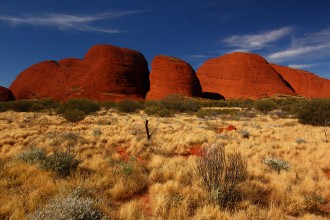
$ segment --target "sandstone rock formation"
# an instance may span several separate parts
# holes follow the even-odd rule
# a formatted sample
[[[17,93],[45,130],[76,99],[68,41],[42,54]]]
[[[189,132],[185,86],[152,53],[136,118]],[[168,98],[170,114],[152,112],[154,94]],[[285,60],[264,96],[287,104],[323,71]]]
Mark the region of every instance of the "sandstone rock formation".
[[[213,92],[221,94],[226,98],[256,98],[267,97],[277,95],[296,95],[294,91],[286,81],[274,69],[266,60],[259,55],[239,52],[234,53],[207,60],[197,71],[197,75],[201,83],[204,92]]]
[[[186,96],[194,97],[202,95],[202,89],[199,81],[195,73],[195,72],[189,64],[177,58],[167,56],[159,55],[161,56],[156,56],[152,62],[152,69],[150,75],[150,90],[147,95],[147,100],[156,100],[161,99],[169,95],[174,94],[180,94]]]
[[[14,101],[15,99],[11,91],[8,89],[4,87],[0,86],[0,102]]]
[[[10,87],[17,99],[42,98],[51,98],[62,101],[72,98],[87,98],[95,100],[105,100],[116,101],[129,98],[132,99],[143,99],[149,89],[149,74],[147,61],[140,52],[108,45],[96,45],[91,48],[82,60],[79,59],[69,58],[58,61],[46,61],[33,65],[21,73],[15,80]]]
[[[273,68],[291,85],[297,94],[305,97],[312,98],[330,98],[330,80],[322,78],[312,73],[302,70],[272,64]]]

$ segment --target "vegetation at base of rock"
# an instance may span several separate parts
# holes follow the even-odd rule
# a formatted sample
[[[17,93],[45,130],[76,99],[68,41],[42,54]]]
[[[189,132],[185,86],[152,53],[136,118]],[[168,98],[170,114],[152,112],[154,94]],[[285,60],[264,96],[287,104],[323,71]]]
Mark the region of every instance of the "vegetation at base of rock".
[[[63,114],[63,117],[70,122],[77,122],[83,120],[86,116],[86,114],[82,111],[76,108],[68,108],[68,110],[67,108]]]
[[[67,109],[77,109],[85,113],[86,115],[99,111],[100,109],[99,105],[95,102],[91,100],[87,99],[71,99],[63,103],[61,103],[57,110],[58,113],[60,114],[64,114]]]
[[[55,109],[59,104],[59,103],[51,99],[43,99],[41,100],[24,100],[5,102],[0,102],[0,112],[3,112],[11,110],[13,111],[20,112],[36,112],[44,110]]]
[[[132,100],[123,100],[117,103],[116,102],[116,107],[118,110],[119,111],[125,113],[130,113],[135,112],[140,109],[142,109],[143,106],[141,102]]]
[[[299,122],[303,124],[307,124],[317,126],[330,126],[330,99],[312,99],[314,100],[309,100],[302,104],[302,106],[300,110],[297,114],[298,116]]]

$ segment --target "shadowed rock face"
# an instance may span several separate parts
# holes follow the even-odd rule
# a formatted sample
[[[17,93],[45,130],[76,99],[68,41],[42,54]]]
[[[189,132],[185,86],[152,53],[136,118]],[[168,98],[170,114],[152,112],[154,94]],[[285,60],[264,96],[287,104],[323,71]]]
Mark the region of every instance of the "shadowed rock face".
[[[312,73],[302,70],[281,66],[275,64],[271,64],[276,71],[280,74],[281,74],[284,79],[291,85],[297,94],[305,97],[312,98],[330,98],[330,80],[322,78]]]
[[[14,101],[15,99],[11,91],[8,89],[4,87],[0,86],[0,102]]]
[[[226,98],[256,98],[267,97],[277,95],[296,95],[293,89],[287,83],[267,61],[259,55],[239,52],[234,53],[207,60],[197,71],[197,75],[201,83],[204,92],[218,93],[222,95]]]
[[[140,52],[108,45],[97,45],[90,48],[83,60],[72,58],[68,58],[58,61],[45,61],[34,65],[23,71],[15,80],[10,87],[17,99],[44,98],[51,98],[62,101],[73,98],[86,98],[103,101],[108,100],[113,101],[117,101],[128,98],[133,99],[144,99],[149,88],[149,77],[148,64],[144,57]]]
[[[150,90],[147,95],[147,100],[156,100],[161,99],[169,95],[174,94],[180,94],[185,96],[194,97],[200,97],[202,94],[202,89],[199,81],[195,73],[195,72],[189,64],[177,58],[166,56],[160,55],[155,57],[152,63],[152,69],[150,75]]]

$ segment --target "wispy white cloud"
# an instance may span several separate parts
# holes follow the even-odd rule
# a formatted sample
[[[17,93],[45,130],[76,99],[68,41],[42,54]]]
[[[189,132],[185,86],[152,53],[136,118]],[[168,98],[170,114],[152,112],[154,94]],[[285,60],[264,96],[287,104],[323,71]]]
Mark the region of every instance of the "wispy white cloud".
[[[302,37],[293,39],[291,44],[289,47],[271,54],[267,57],[270,61],[275,62],[288,61],[297,59],[317,57],[318,59],[325,55],[330,55],[330,29],[326,29],[328,30],[323,30],[319,32],[313,33],[304,34]]]
[[[207,58],[211,57],[208,55],[198,54],[194,54],[192,55],[188,55],[188,58],[192,58],[201,59]]]
[[[289,64],[288,66],[292,68],[301,69],[302,69],[313,67],[317,65],[315,64]]]
[[[98,14],[90,15],[77,15],[59,14],[55,14],[51,13],[39,15],[32,15],[12,16],[0,15],[0,21],[2,21],[13,26],[24,25],[36,26],[51,27],[56,28],[63,31],[72,30],[91,32],[117,33],[125,32],[118,29],[107,28],[94,26],[93,22],[112,19],[127,16],[134,14],[143,12],[143,10],[133,10],[131,11],[118,11],[107,13]]]
[[[293,28],[289,26],[285,27],[283,27],[278,29],[267,31],[262,32],[257,34],[243,35],[234,35],[227,38],[224,41],[228,46],[234,48],[233,52],[234,51],[246,51],[244,52],[263,49],[271,43],[277,41],[282,38],[290,34],[293,30]]]

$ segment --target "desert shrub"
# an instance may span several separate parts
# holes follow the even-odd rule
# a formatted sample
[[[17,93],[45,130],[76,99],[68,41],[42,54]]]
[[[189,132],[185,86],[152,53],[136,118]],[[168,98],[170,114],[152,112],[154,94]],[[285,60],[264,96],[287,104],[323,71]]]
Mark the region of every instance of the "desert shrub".
[[[136,112],[137,110],[142,109],[143,106],[140,102],[132,100],[123,100],[119,102],[116,105],[117,109],[121,112],[128,113]]]
[[[302,104],[302,108],[300,110],[297,114],[298,116],[299,122],[303,124],[307,124],[317,126],[330,126],[330,99],[312,99],[314,100],[309,100]]]
[[[98,104],[99,106],[104,108],[107,109],[112,109],[116,107],[116,104],[114,102],[108,101],[104,101],[106,102],[99,102]]]
[[[172,115],[171,111],[167,109],[161,109],[157,111],[157,116],[162,117],[171,117]]]
[[[166,97],[162,100],[161,99],[161,104],[166,108],[172,111],[177,112],[197,112],[201,107],[201,105],[199,101],[194,99],[184,97],[184,96],[174,94]]]
[[[74,155],[69,152],[53,152],[55,153],[49,156],[48,156],[43,160],[41,164],[41,168],[45,170],[51,170],[56,172],[59,176],[64,177],[68,176],[71,172],[76,170],[76,169],[80,163],[80,161],[76,159]]]
[[[71,109],[77,109],[83,112],[87,115],[100,110],[100,109],[99,105],[95,102],[87,99],[72,99],[60,104],[57,110],[58,113],[60,114],[64,114],[66,110]]]
[[[78,191],[75,191],[63,198],[58,197],[50,201],[47,205],[31,214],[30,213],[27,217],[28,220],[89,220],[96,220],[107,219],[101,212],[101,211],[96,208],[96,202],[90,198],[86,198],[82,197]]]
[[[201,106],[204,107],[227,107],[227,102],[223,100],[209,100],[201,102]]]
[[[152,115],[162,117],[171,117],[171,111],[168,109],[164,108],[161,106],[147,106],[144,108],[144,112],[149,115]]]
[[[232,115],[230,116],[237,115],[240,111],[237,109],[201,109],[195,113],[196,116],[200,118],[213,117],[221,115]]]
[[[93,135],[95,138],[100,136],[102,133],[101,129],[99,128],[95,128],[93,131]]]
[[[259,111],[263,112],[264,113],[268,113],[268,112],[276,109],[277,107],[277,103],[270,99],[260,99],[255,102],[255,108]]]
[[[82,111],[76,108],[69,108],[67,109],[66,109],[63,115],[64,118],[70,122],[77,122],[83,120],[86,116],[86,114]]]
[[[242,138],[244,138],[249,139],[250,135],[249,131],[245,130],[240,130],[239,133],[241,134]]]
[[[0,112],[4,112],[10,110],[10,107],[8,102],[0,102]]]
[[[211,147],[203,149],[203,154],[201,158],[197,161],[196,172],[197,177],[199,180],[202,187],[208,192],[210,200],[214,202],[223,207],[227,207],[238,199],[239,195],[235,191],[236,187],[247,178],[247,163],[245,159],[238,152],[231,154],[226,154],[224,146],[212,145]]]
[[[312,193],[305,195],[305,197],[306,209],[310,212],[314,213],[318,213],[320,212],[319,208],[319,204],[320,205],[325,202],[325,199],[320,195],[316,193]]]
[[[29,112],[31,107],[34,102],[30,100],[23,100],[19,101],[13,101],[8,103],[10,107],[11,110],[18,112]]]
[[[40,162],[46,159],[46,153],[44,149],[40,148],[33,147],[27,150],[23,151],[17,155],[16,156],[15,158],[19,160],[21,160],[27,163],[31,163],[31,164]]]
[[[153,105],[149,105],[144,108],[144,112],[149,115],[157,115],[157,112],[161,109],[163,109],[159,106]]]
[[[298,144],[306,143],[306,140],[303,138],[300,137],[298,138],[294,141]]]
[[[289,170],[290,166],[290,164],[288,162],[281,159],[273,158],[267,158],[262,161],[267,165],[268,165],[268,167],[278,172],[279,174],[281,170],[287,170],[285,171]]]

